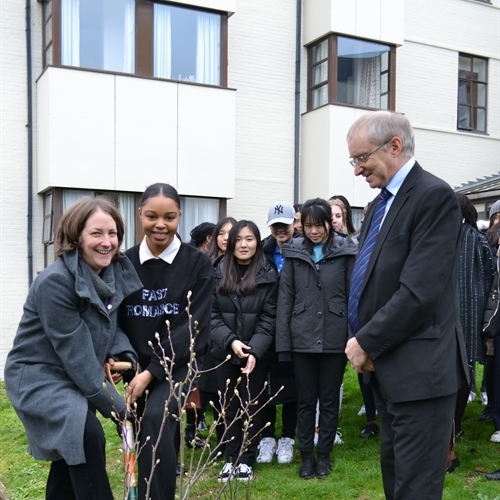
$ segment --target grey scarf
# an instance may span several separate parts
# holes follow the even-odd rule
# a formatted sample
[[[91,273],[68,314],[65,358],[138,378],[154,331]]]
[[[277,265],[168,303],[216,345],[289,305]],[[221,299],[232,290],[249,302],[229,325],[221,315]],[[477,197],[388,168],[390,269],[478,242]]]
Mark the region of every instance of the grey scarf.
[[[92,270],[84,260],[80,258],[80,264],[83,276],[87,282],[92,282],[98,295],[104,302],[115,293],[115,281],[114,268],[112,264],[102,270],[99,275]]]

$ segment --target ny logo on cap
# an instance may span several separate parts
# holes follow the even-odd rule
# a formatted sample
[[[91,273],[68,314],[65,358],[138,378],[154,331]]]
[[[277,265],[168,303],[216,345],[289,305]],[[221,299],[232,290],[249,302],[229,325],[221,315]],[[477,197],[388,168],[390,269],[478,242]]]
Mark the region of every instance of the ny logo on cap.
[[[283,214],[284,208],[283,210],[283,205],[276,205],[274,211],[275,215]]]

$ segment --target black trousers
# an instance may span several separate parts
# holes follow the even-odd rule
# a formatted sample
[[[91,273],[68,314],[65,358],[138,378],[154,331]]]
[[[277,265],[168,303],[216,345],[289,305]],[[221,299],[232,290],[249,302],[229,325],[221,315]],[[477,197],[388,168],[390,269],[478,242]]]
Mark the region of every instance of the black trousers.
[[[393,403],[385,401],[381,394],[376,377],[372,376],[372,386],[381,423],[381,448],[380,452],[382,475],[386,500],[441,500],[442,498],[448,453],[450,446],[450,435],[456,400],[456,393],[448,396],[424,400]]]
[[[297,402],[292,402],[282,404],[282,430],[281,437],[295,439],[296,428],[297,424]],[[277,405],[272,405],[268,404],[263,409],[263,424],[270,422],[270,425],[263,430],[261,437],[264,438],[275,438],[276,428]]]
[[[86,463],[77,465],[69,465],[63,460],[52,462],[46,486],[46,500],[114,500],[106,470],[105,437],[101,424],[94,413],[88,411],[84,431],[84,450]]]
[[[138,414],[141,419],[138,439],[141,451],[138,457],[138,474],[137,478],[138,498],[145,499],[147,486],[145,478],[149,479],[153,466],[153,462],[159,461],[154,469],[150,484],[150,494],[148,498],[152,500],[175,500],[177,454],[180,440],[178,433],[179,422],[173,415],[179,415],[185,402],[181,402],[180,411],[178,401],[170,395],[171,387],[167,379],[155,380],[148,386],[149,394],[146,403],[144,396],[138,400]],[[184,381],[187,374],[187,367],[178,367],[174,374],[175,381]],[[166,420],[161,436],[159,436],[165,409],[165,403],[168,399],[169,416]],[[158,447],[153,457],[153,446],[158,442]],[[148,435],[150,439],[146,442]]]
[[[219,389],[223,395],[221,403],[225,409],[225,421],[226,431],[223,438],[225,445],[225,452],[226,461],[234,464],[241,463],[252,466],[255,459],[255,454],[258,444],[258,436],[263,426],[262,412],[258,411],[266,398],[264,388],[266,377],[266,365],[257,361],[254,369],[248,377],[241,372],[241,366],[229,363],[225,363],[217,369],[217,377]],[[241,376],[241,381],[238,387],[238,392],[244,406],[249,400],[254,399],[262,392],[257,404],[247,408],[248,416],[237,418],[237,414],[242,408],[240,401],[237,397],[233,397],[236,381]],[[248,431],[246,442],[244,442],[244,422],[250,416],[252,424]],[[229,378],[230,382],[226,391],[226,382]]]
[[[371,385],[363,381],[363,374],[358,373],[358,382],[362,393],[363,401],[365,406],[366,418],[367,422],[372,422],[376,420],[376,410],[375,401]]]
[[[340,399],[340,389],[343,379],[347,359],[345,354],[317,354],[293,353],[292,358],[298,396],[297,424],[299,444],[299,449],[302,455],[312,454],[314,445],[315,421],[317,400],[319,400],[320,416],[319,425],[320,429],[317,452],[322,455],[330,454],[333,448],[338,422]]]

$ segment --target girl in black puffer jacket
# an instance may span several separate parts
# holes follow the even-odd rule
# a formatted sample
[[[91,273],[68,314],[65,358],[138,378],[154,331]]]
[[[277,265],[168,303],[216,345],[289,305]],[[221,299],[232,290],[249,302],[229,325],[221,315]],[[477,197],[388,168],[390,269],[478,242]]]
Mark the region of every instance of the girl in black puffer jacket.
[[[252,470],[257,444],[256,438],[262,427],[259,409],[260,403],[247,407],[247,401],[255,398],[263,390],[266,374],[265,364],[262,360],[271,345],[275,332],[276,303],[277,295],[277,276],[275,271],[265,258],[258,228],[253,222],[242,220],[234,225],[229,234],[226,254],[214,262],[215,286],[212,313],[212,355],[219,360],[224,360],[230,354],[230,360],[217,369],[218,386],[226,401],[225,416],[226,433],[224,437],[226,462],[219,476],[219,481],[225,482],[236,476],[239,480],[246,481],[252,479]],[[237,415],[243,408],[250,413],[252,426],[245,437],[243,430],[244,422],[248,417],[244,415],[238,419]],[[237,388],[243,405],[242,409],[239,398],[233,396],[237,381],[241,376],[241,381]],[[231,381],[226,390],[226,380]]]
[[[281,361],[291,357],[296,378],[298,401],[298,434],[302,463],[299,475],[305,479],[327,476],[332,469],[330,457],[337,429],[339,406],[339,393],[346,363],[345,348],[348,339],[347,306],[350,278],[358,248],[350,237],[334,231],[331,226],[331,211],[329,203],[319,198],[306,201],[302,207],[302,222],[304,230],[304,239],[296,238],[289,244],[283,244],[283,253],[286,259],[280,278],[277,317],[276,348]],[[318,398],[320,407],[320,430],[317,448],[318,458],[317,467],[313,457],[316,405]]]

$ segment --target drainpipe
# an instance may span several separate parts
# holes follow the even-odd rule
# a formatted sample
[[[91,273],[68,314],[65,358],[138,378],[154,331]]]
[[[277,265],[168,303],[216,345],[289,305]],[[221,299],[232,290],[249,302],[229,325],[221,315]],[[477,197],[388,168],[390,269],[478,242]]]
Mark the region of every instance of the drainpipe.
[[[33,189],[33,138],[32,115],[32,80],[31,25],[31,0],[26,0],[26,53],[27,75],[27,104],[28,120],[27,125],[28,167],[28,195],[27,218],[27,247],[28,269],[28,276],[29,286],[33,281]]]
[[[300,177],[299,173],[300,143],[300,84],[301,48],[301,28],[302,6],[302,0],[297,0],[296,25],[296,51],[295,74],[295,126],[294,149],[294,204],[299,203],[299,185]]]

